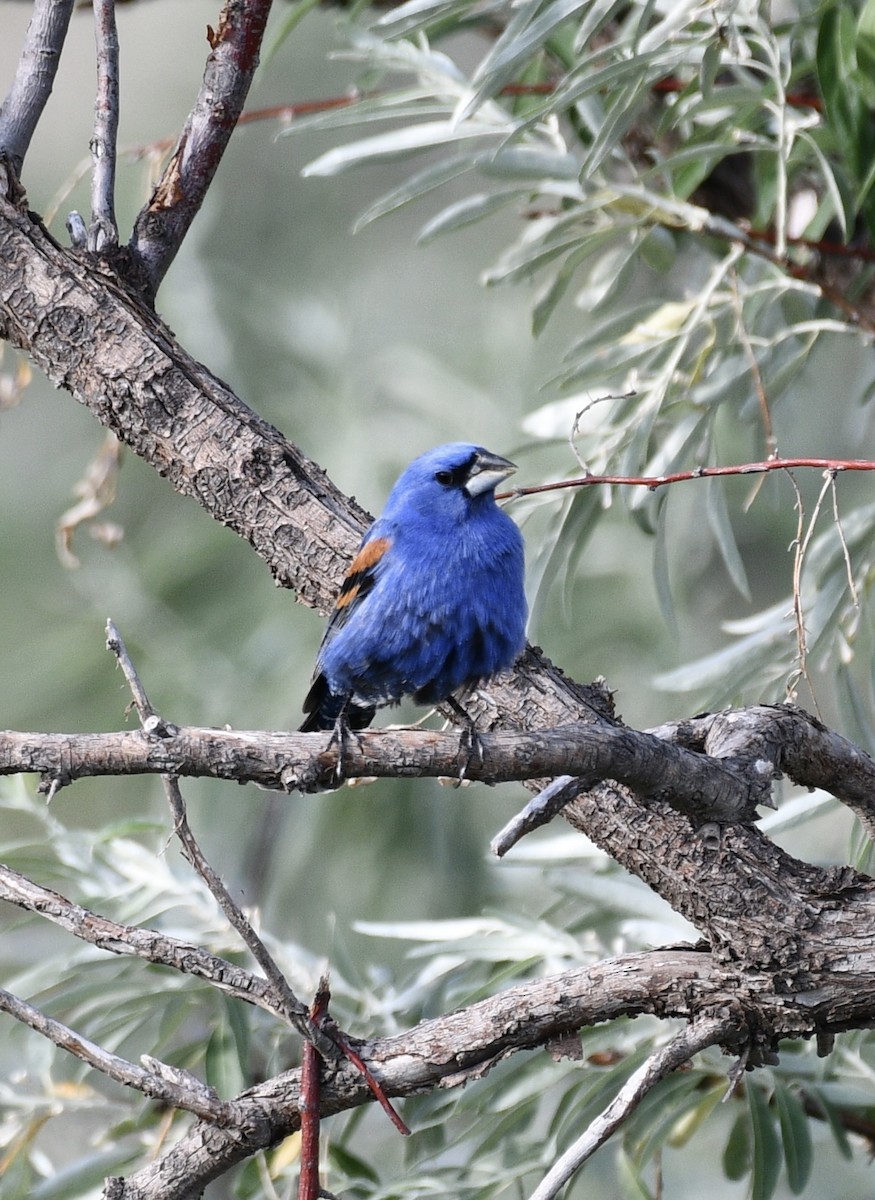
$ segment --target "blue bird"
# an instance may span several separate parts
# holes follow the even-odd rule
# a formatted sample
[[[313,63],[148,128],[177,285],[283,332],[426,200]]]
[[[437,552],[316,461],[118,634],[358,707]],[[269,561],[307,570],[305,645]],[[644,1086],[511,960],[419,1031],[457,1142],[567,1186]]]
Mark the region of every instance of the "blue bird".
[[[472,723],[454,697],[512,666],[525,645],[524,549],[521,534],[512,520],[497,506],[493,491],[516,467],[506,459],[469,443],[451,443],[428,451],[409,465],[392,489],[384,511],[367,532],[347,572],[318,653],[313,682],[303,707],[307,716],[300,731],[368,727],[378,706],[397,703],[406,695],[422,706],[449,702],[460,717]]]

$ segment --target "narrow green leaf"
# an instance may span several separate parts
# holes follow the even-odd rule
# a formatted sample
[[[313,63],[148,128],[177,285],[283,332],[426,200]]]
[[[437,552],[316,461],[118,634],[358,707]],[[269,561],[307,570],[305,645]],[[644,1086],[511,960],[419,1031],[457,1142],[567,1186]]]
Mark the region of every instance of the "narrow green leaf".
[[[372,163],[389,161],[440,146],[468,140],[504,136],[508,131],[496,125],[466,123],[458,124],[448,120],[424,122],[365,138],[353,143],[331,149],[307,165],[301,173],[305,176],[334,176],[365,162]]]
[[[719,38],[713,38],[708,43],[702,58],[699,73],[699,80],[700,90],[703,96],[708,97],[712,94],[717,74],[720,69],[722,56],[722,46]]]
[[[839,142],[846,160],[851,167],[858,184],[871,162],[871,149],[873,138],[869,108],[860,90],[860,75],[857,68],[857,31],[854,20],[854,15],[849,6],[838,4],[828,9],[824,14],[818,33],[816,60],[818,79],[824,100],[827,120]]]
[[[726,487],[724,482],[717,478],[709,478],[706,482],[706,509],[708,521],[727,571],[737,591],[747,600],[751,601],[751,593],[744,565],[733,529],[726,500]]]
[[[538,629],[543,616],[551,587],[559,573],[569,568],[571,548],[579,555],[596,525],[601,510],[596,488],[585,487],[576,491],[567,508],[558,534],[543,563],[532,609],[532,629]]]
[[[354,232],[358,232],[368,224],[382,216],[386,215],[423,196],[471,170],[475,165],[477,157],[475,152],[455,158],[431,163],[426,167],[410,176],[398,187],[387,193],[379,199],[357,219],[353,227]]]
[[[810,1176],[813,1160],[813,1151],[809,1121],[797,1096],[786,1087],[780,1080],[776,1080],[775,1089],[775,1097],[779,1117],[788,1182],[792,1192],[797,1195],[804,1191]]]
[[[521,193],[517,190],[494,193],[481,193],[466,197],[448,206],[425,224],[417,239],[420,244],[426,244],[441,235],[473,224],[517,201]]]
[[[379,1183],[379,1177],[370,1164],[343,1146],[337,1140],[333,1140],[329,1143],[328,1152],[329,1162],[339,1170],[343,1171],[349,1179],[356,1179],[367,1180],[373,1183]]]
[[[739,1113],[730,1132],[723,1154],[722,1161],[724,1173],[729,1180],[736,1181],[743,1179],[750,1169],[751,1163],[751,1133],[749,1113],[745,1110]]]
[[[866,0],[858,18],[856,33],[856,58],[861,80],[869,103],[875,103],[875,0]]]
[[[263,50],[261,56],[262,66],[271,61],[274,56],[301,21],[306,17],[308,13],[319,6],[320,0],[294,0],[268,44]]]
[[[822,1090],[815,1085],[808,1085],[806,1091],[814,1103],[821,1111],[829,1127],[838,1148],[844,1158],[849,1159],[853,1158],[853,1152],[850,1142],[839,1113],[833,1104],[826,1097]]]
[[[780,1143],[763,1088],[750,1081],[746,1089],[750,1114],[753,1146],[752,1165],[751,1200],[770,1200],[776,1187],[780,1173],[782,1157]]]
[[[579,11],[586,8],[610,9],[615,1],[593,5],[592,0],[554,0],[542,8],[540,0],[530,0],[520,7],[477,70],[472,81],[473,89],[460,114],[463,118],[471,115],[486,98],[496,95],[503,85],[520,72],[522,65],[536,53],[555,30]]]
[[[653,1200],[653,1195],[646,1186],[634,1162],[621,1146],[617,1152],[617,1171],[622,1195],[625,1200]]]
[[[580,246],[569,254],[554,276],[547,288],[540,294],[533,308],[532,328],[534,336],[538,336],[544,329],[548,320],[566,292],[580,265],[588,259],[602,250],[617,237],[615,230],[606,230],[586,238]]]

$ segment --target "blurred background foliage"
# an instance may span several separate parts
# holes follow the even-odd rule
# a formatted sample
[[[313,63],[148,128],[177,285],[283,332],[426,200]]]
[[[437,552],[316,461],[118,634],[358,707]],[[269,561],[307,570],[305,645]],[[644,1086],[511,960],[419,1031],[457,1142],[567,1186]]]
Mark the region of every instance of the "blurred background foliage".
[[[521,486],[592,472],[651,474],[782,456],[872,457],[872,312],[868,263],[794,246],[795,274],[719,235],[726,219],[764,230],[779,254],[794,236],[872,248],[875,4],[839,0],[757,3],[415,0],[400,7],[321,6],[278,2],[249,109],[355,95],[357,104],[294,121],[254,120],[236,133],[206,205],[159,295],[159,309],[185,345],[374,512],[400,469],[416,453],[443,440],[469,438],[516,459]],[[449,790],[424,780],[282,799],[216,782],[186,784],[192,820],[207,854],[259,920],[296,989],[309,993],[325,960],[331,964],[338,1018],[359,1035],[393,1030],[519,979],[618,951],[695,936],[671,911],[576,835],[550,830],[499,866],[486,860],[487,840],[522,800],[522,788]],[[871,475],[838,477],[835,503],[816,470],[671,487],[553,492],[510,505],[527,538],[533,640],[575,678],[607,677],[625,719],[640,728],[719,704],[795,697],[812,708],[793,619],[794,543],[808,546],[798,580],[808,633],[808,672],[823,719],[873,750]],[[89,414],[26,370],[7,345],[0,360],[0,530],[3,723],[19,730],[119,729],[129,700],[103,643],[107,615],[119,625],[157,709],[178,723],[294,728],[324,622],[277,588],[249,549],[131,456],[123,456],[103,538],[73,533],[74,568],[57,553],[56,527],[105,439]],[[875,1059],[868,1034],[852,1034],[828,1061],[795,1044],[722,1106],[725,1063],[715,1053],[664,1086],[567,1193],[682,1197],[804,1194],[849,1199],[871,1195]],[[463,1091],[407,1102],[405,1116],[417,1135],[403,1146],[379,1114],[356,1112],[329,1125],[328,1186],[347,1197],[522,1196],[653,1045],[659,1026],[645,1020],[586,1031],[579,1063],[521,1055]],[[298,1048],[263,1017],[170,973],[112,958],[3,908],[2,983],[128,1058],[147,1052],[202,1072],[225,1095],[296,1061]],[[154,780],[78,782],[45,807],[32,780],[2,783],[2,850],[9,864],[116,919],[154,924],[232,957],[240,955],[212,904],[167,843],[169,824]],[[102,1178],[159,1149],[186,1121],[139,1102],[6,1021],[0,1060],[0,1189],[5,1198],[99,1196]],[[215,0],[142,0],[120,6],[123,162],[117,202],[123,238],[198,87]],[[30,200],[62,242],[66,212],[87,209],[87,160],[94,75],[91,10],[76,11],[55,90],[24,171]],[[788,796],[765,826],[790,851],[814,860],[868,862],[868,849],[844,810],[824,796]],[[298,1144],[292,1139],[212,1187],[214,1197],[291,1195]],[[10,79],[31,5],[0,0],[0,77]]]

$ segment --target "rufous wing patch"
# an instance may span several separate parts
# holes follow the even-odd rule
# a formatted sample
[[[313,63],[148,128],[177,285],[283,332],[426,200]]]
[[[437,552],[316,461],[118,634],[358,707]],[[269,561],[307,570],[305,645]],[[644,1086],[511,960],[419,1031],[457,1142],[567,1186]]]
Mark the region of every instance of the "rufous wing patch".
[[[336,603],[336,609],[342,610],[350,606],[354,601],[367,593],[374,584],[374,569],[391,545],[389,537],[374,538],[361,548],[348,569]]]

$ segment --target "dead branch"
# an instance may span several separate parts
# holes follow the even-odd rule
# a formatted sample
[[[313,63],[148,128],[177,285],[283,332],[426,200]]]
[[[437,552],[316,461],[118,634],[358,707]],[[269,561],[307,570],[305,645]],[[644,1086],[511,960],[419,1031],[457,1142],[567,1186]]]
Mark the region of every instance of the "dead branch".
[[[136,219],[130,248],[135,261],[148,283],[149,297],[153,298],[204,200],[247,97],[258,64],[260,47],[272,0],[226,0],[215,30],[207,29],[210,46],[202,84],[175,149],[151,197]]]
[[[0,157],[6,157],[17,175],[19,174],[34,132],[51,93],[75,0],[35,0],[32,17],[29,23],[13,82],[0,110]]]

